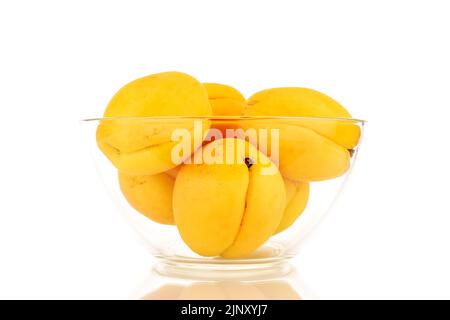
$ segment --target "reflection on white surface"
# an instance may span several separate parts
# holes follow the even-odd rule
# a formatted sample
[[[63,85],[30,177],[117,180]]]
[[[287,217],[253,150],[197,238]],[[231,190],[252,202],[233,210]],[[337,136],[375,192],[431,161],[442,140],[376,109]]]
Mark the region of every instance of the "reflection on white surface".
[[[299,293],[286,282],[280,281],[272,281],[272,282],[253,284],[247,284],[239,282],[220,282],[202,283],[200,282],[189,285],[171,284],[167,284],[143,296],[142,299],[147,300],[268,300],[275,300],[279,299],[286,300],[298,300],[302,299]]]
[[[166,276],[153,271],[140,288],[131,298],[149,300],[291,300],[312,299],[316,298],[298,276],[294,269],[285,274],[279,274],[275,273],[270,275],[252,276],[251,280],[242,279],[237,276],[235,280],[230,278],[229,271],[222,275],[216,271],[212,274],[210,279],[205,280],[205,275],[200,279],[188,277],[178,278]]]

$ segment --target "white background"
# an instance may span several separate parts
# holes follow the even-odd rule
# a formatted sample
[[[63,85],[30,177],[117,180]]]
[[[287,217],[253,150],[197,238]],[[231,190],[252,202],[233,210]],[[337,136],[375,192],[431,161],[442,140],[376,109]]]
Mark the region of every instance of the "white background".
[[[450,298],[450,160],[449,151],[450,25],[448,1],[132,1],[0,1],[0,298],[126,298],[148,273],[153,261],[135,241],[131,231],[121,220],[98,179],[82,142],[78,119],[100,116],[111,95],[127,81],[151,73],[172,70],[186,71],[200,80],[232,84],[248,95],[263,88],[278,86],[307,86],[326,92],[345,105],[356,117],[370,120],[364,144],[349,184],[327,219],[305,245],[295,262],[302,279],[322,298]]]

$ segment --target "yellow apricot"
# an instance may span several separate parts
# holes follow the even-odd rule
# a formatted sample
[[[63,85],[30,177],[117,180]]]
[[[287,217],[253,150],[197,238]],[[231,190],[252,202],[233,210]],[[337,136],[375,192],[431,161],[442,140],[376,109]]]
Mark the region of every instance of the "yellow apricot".
[[[215,83],[203,83],[207,91],[209,99],[213,100],[220,99],[231,99],[245,101],[245,97],[238,90],[231,86],[223,84]]]
[[[172,197],[175,178],[167,172],[154,175],[139,176],[126,174],[119,171],[119,179],[120,187],[124,196],[132,207],[145,216],[154,221],[163,224],[174,225],[174,220],[172,206]]]
[[[309,195],[309,183],[305,181],[292,181],[286,178],[284,179],[286,190],[286,206],[284,210],[283,216],[279,225],[276,231],[276,233],[283,231],[292,225],[305,209],[308,201]]]
[[[169,175],[175,179],[178,174],[178,173],[181,168],[181,166],[177,166],[177,167],[171,169],[165,172],[165,173]]]
[[[109,103],[104,113],[104,117],[138,117],[161,116],[194,116],[211,115],[211,109],[207,99],[207,93],[202,84],[191,76],[180,72],[162,72],[164,73],[155,74],[134,80],[123,87],[115,94]]]
[[[247,101],[248,106],[244,114],[250,116],[288,116],[311,117],[334,118],[351,118],[351,114],[341,105],[336,101],[330,97],[320,92],[311,89],[295,87],[287,87],[285,88],[276,88],[263,90],[251,96]],[[307,120],[298,120],[295,124],[309,128],[326,137],[347,149],[352,149],[357,145],[360,137],[360,128],[351,120],[343,121],[336,121],[316,119],[316,120],[309,119]]]
[[[245,256],[251,253],[264,243],[274,232],[274,224],[278,226],[282,217],[282,212],[285,202],[285,192],[284,187],[280,182],[281,175],[266,175],[262,173],[260,165],[256,164],[250,168],[249,172],[250,176],[247,191],[245,211],[241,221],[240,230],[234,240],[233,244],[226,249],[221,255],[226,258],[237,258]]]
[[[258,130],[260,133],[263,128],[267,133],[267,145],[261,145],[262,140],[260,137],[257,143],[259,150],[269,156],[277,164],[282,175],[286,178],[296,181],[318,181],[330,179],[338,177],[346,173],[350,165],[350,152],[343,147],[310,129],[296,125],[296,121],[277,119],[257,120],[254,119],[246,121],[241,121],[241,126],[247,133],[249,129]],[[272,141],[273,138],[277,140]]]
[[[240,92],[231,86],[215,83],[204,83],[204,86],[207,91],[214,116],[238,116],[242,114],[246,106],[246,100]],[[212,123],[211,128],[220,130],[221,137],[226,137],[226,129],[236,129],[238,125],[234,122],[229,120],[215,119]],[[213,135],[213,130],[209,133]]]
[[[97,130],[97,143],[99,147],[108,158],[121,172],[138,175],[150,175],[166,171],[179,164],[172,161],[171,150],[178,143],[171,140],[172,133],[177,129],[183,128],[193,132],[194,120],[182,118],[178,120],[161,120],[147,117],[186,116],[212,116],[212,111],[206,90],[201,83],[187,74],[176,72],[166,72],[148,76],[132,81],[119,90],[113,97],[105,110],[104,117],[113,119],[106,119],[101,122]],[[203,121],[203,137],[209,127],[208,121]],[[201,141],[193,141],[192,151],[201,144]]]
[[[183,239],[192,250],[203,256],[218,256],[231,245],[238,232],[245,206],[245,197],[248,184],[248,173],[245,165],[236,166],[224,165],[184,165],[180,171],[176,181],[173,200],[175,219],[178,228]]]
[[[195,252],[204,256],[222,256],[228,258],[237,258],[247,256],[261,246],[276,230],[281,220],[285,203],[285,189],[283,179],[274,164],[265,156],[254,147],[243,140],[235,139],[220,139],[210,143],[202,150],[196,152],[202,152],[203,163],[184,164],[178,173],[174,188],[173,199],[173,205],[175,221],[181,236],[185,243]]]
[[[204,83],[204,86],[207,91],[210,103],[213,111],[213,115],[218,116],[234,116],[241,115],[244,110],[246,106],[246,102],[245,98],[239,91],[234,88],[230,86],[216,83]]]
[[[284,177],[296,181],[318,181],[330,179],[340,176],[347,172],[350,166],[350,154],[348,150],[328,139],[307,128],[290,125],[280,126],[279,155],[279,168]]]

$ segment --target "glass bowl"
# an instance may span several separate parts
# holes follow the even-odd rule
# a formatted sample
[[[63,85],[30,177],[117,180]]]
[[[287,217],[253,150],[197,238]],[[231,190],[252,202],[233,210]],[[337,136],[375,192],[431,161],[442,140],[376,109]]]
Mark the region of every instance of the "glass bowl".
[[[282,274],[278,273],[265,273],[261,274],[257,272],[247,273],[239,271],[232,271],[222,272],[213,276],[209,276],[208,272],[204,272],[200,277],[192,273],[186,274],[182,277],[162,274],[156,270],[152,270],[146,278],[136,288],[128,298],[143,300],[314,300],[319,298],[314,291],[304,279],[300,276],[295,268],[294,268]]]
[[[300,117],[173,117],[103,118],[81,120],[82,126],[96,166],[104,184],[126,220],[135,230],[145,247],[169,269],[180,268],[187,270],[266,270],[278,267],[297,254],[300,245],[328,211],[347,178],[356,159],[362,135],[364,121],[355,119]]]

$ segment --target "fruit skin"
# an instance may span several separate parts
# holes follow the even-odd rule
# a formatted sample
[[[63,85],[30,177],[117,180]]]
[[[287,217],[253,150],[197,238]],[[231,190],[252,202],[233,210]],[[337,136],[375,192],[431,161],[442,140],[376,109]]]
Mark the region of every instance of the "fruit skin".
[[[204,83],[204,86],[207,91],[208,95],[211,105],[214,116],[236,116],[241,115],[244,110],[246,106],[246,100],[244,96],[236,89],[230,86],[222,84],[214,83]]]
[[[178,143],[171,140],[172,132],[176,129],[183,128],[193,131],[193,120],[187,119],[161,121],[141,118],[145,117],[172,116],[212,116],[212,111],[206,90],[202,84],[192,77],[186,74],[178,72],[166,72],[140,78],[129,83],[119,90],[110,101],[104,113],[104,118],[114,118],[110,120],[102,120],[97,130],[97,144],[102,151],[121,172],[138,175],[150,175],[166,171],[176,166],[171,159],[171,149]],[[210,125],[205,120],[203,124],[204,136]],[[192,151],[199,146],[200,142],[193,143]],[[125,116],[126,120],[113,119]]]
[[[290,180],[285,178],[284,181],[286,189],[286,206],[280,223],[276,231],[278,233],[283,231],[290,227],[303,212],[306,208],[309,196],[309,189],[310,191],[309,183],[305,181],[301,181],[299,182]]]
[[[283,179],[273,163],[254,147],[243,140],[235,139],[222,139],[209,143],[203,152],[216,151],[215,155],[217,159],[225,157],[234,153],[235,157],[232,162],[222,163],[184,164],[179,172],[175,184],[173,198],[173,204],[175,220],[181,236],[187,245],[195,252],[204,256],[222,256],[228,258],[234,258],[245,257],[261,246],[276,230],[281,220],[285,203],[285,191]],[[250,158],[253,164],[249,169],[245,163],[245,158]],[[271,172],[263,170],[271,168]]]
[[[241,115],[246,107],[246,99],[238,90],[230,86],[216,83],[204,83],[204,86],[207,91],[209,99],[213,112],[213,116],[228,116],[232,117]],[[212,129],[216,129],[220,130],[221,137],[223,138],[227,137],[232,139],[232,136],[226,136],[226,129],[236,129],[238,128],[237,124],[230,121],[217,119],[211,125]],[[214,135],[214,130],[211,130],[209,134]],[[209,141],[214,139],[206,138]]]
[[[248,182],[248,173],[245,165],[184,165],[180,171],[175,184],[173,201],[175,220],[181,236],[186,244],[195,252],[204,256],[218,256],[232,244],[239,230],[245,207],[245,198]]]
[[[338,177],[346,173],[350,166],[350,154],[348,150],[311,130],[306,128],[290,125],[280,127],[279,156],[279,167],[284,177],[296,181],[317,181],[326,180]]]
[[[285,191],[282,179],[279,173],[275,176],[267,175],[262,174],[260,165],[256,164],[249,169],[250,176],[248,185],[245,211],[241,222],[241,226],[232,246],[228,247],[221,255],[226,258],[236,258],[243,257],[251,253],[264,243],[272,235],[279,224],[283,214],[283,209],[285,205]]]
[[[254,129],[258,130],[263,129],[267,130],[267,145],[258,145],[259,149],[271,158],[278,166],[283,177],[296,181],[320,181],[338,177],[346,173],[350,166],[350,152],[346,149],[323,136],[310,129],[296,125],[297,120],[257,120],[241,121],[243,130]],[[279,136],[276,144],[272,139],[272,132],[277,132]]]
[[[158,223],[171,225],[175,225],[172,207],[172,197],[175,178],[168,172],[154,175],[140,176],[130,175],[119,172],[119,182],[121,190],[123,194],[131,206],[146,217]]]
[[[336,118],[351,118],[351,114],[341,105],[336,101],[330,97],[318,91],[306,88],[294,87],[287,87],[283,88],[276,88],[263,90],[251,96],[247,102],[247,107],[243,114],[247,115],[260,116],[294,116],[313,117]],[[311,129],[333,141],[347,149],[352,149],[357,145],[360,138],[360,128],[351,120],[344,121],[316,120],[309,119],[304,121],[300,120],[295,124]]]
[[[127,84],[118,91],[113,97],[109,103],[104,113],[104,117],[138,117],[161,116],[176,116],[180,115],[189,116],[211,115],[211,108],[207,100],[207,93],[202,84],[191,76],[180,72],[164,72],[137,79]]]

